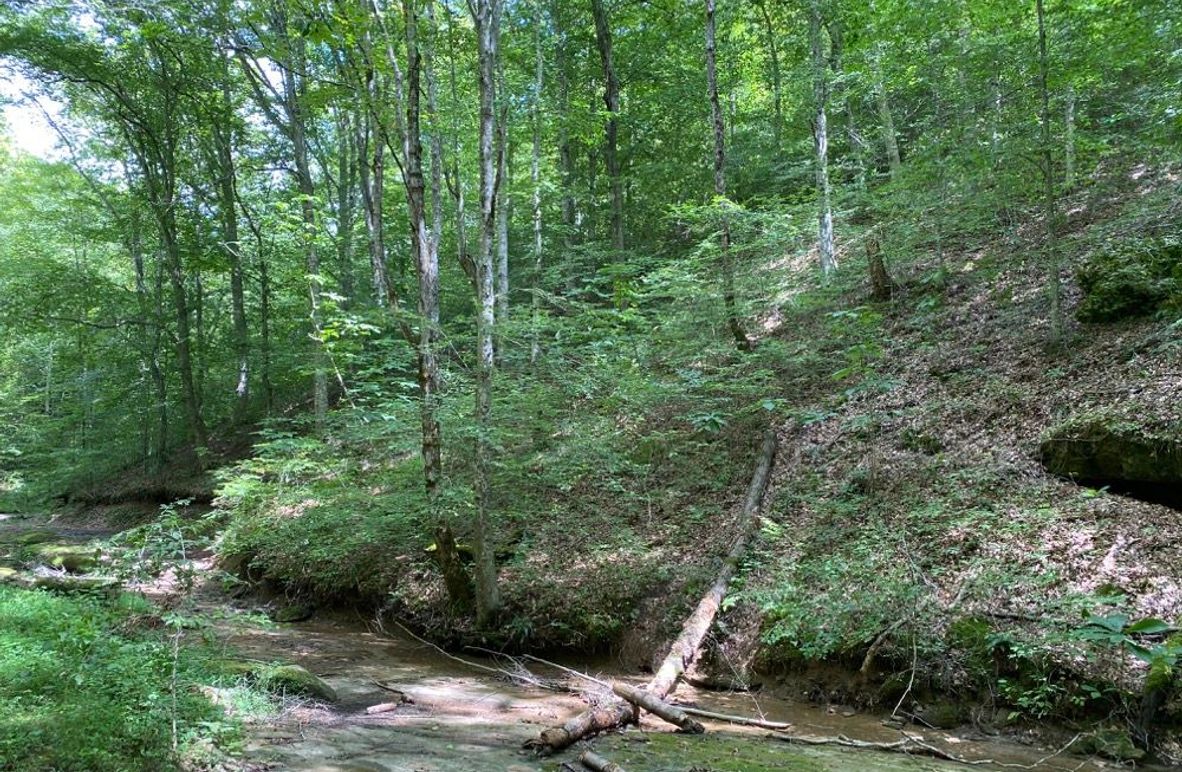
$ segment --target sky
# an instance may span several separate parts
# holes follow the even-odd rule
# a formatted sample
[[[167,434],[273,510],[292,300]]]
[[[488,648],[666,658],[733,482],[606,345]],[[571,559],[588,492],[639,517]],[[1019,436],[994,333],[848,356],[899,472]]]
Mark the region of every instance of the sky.
[[[40,96],[39,104],[31,101],[26,95],[36,92],[34,86],[22,75],[16,72],[4,63],[0,62],[0,109],[3,115],[5,127],[14,147],[27,153],[47,159],[59,158],[61,154],[57,150],[57,140],[56,133],[46,120],[43,109],[55,116],[60,115],[61,106],[50,100]]]

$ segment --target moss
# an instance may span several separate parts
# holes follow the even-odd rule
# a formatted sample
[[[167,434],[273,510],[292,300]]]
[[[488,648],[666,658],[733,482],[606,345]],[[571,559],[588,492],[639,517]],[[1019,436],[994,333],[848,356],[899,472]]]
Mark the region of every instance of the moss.
[[[1075,750],[1080,753],[1099,756],[1120,762],[1136,761],[1142,759],[1145,755],[1145,751],[1137,747],[1129,733],[1119,728],[1111,727],[1099,729],[1081,738]]]
[[[88,573],[94,570],[98,564],[98,551],[92,548],[61,544],[44,546],[38,549],[37,558],[51,566],[62,569],[70,573]]]
[[[1182,242],[1164,239],[1135,242],[1092,256],[1077,273],[1077,279],[1085,294],[1077,314],[1080,321],[1102,323],[1152,314],[1161,308],[1177,305],[1182,290]]]

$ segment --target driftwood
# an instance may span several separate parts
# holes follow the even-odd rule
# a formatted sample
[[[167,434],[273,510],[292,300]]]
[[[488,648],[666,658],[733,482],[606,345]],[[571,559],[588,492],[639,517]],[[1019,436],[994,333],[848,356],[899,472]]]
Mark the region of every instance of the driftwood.
[[[686,733],[699,734],[705,731],[703,726],[688,715],[685,711],[678,707],[665,702],[650,693],[622,683],[614,683],[611,688],[615,694],[637,707],[645,710],[676,726]]]
[[[738,533],[713,583],[687,619],[657,673],[644,689],[657,700],[664,700],[673,690],[695,657],[718,613],[724,594],[757,530],[759,508],[768,483],[777,445],[775,432],[769,429],[763,440],[761,452],[744,500],[737,528]],[[557,752],[585,737],[638,720],[637,710],[629,703],[616,698],[605,703],[595,705],[561,725],[544,730],[538,738],[527,742],[526,746],[544,754]]]
[[[600,772],[626,772],[623,767],[589,750],[583,753],[580,758],[580,763],[586,768]]]

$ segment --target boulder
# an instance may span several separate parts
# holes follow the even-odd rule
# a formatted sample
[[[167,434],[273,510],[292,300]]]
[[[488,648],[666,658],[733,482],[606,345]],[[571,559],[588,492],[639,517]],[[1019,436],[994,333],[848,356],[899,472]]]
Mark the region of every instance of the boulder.
[[[1182,497],[1182,439],[1153,434],[1125,421],[1093,419],[1067,421],[1047,434],[1040,446],[1041,460],[1046,469],[1056,475],[1095,486],[1110,485],[1117,491],[1167,504]]]
[[[279,665],[266,667],[257,673],[258,681],[270,689],[290,694],[298,694],[311,697],[327,702],[336,702],[338,697],[334,689],[321,679],[303,667],[296,665]]]
[[[71,545],[58,545],[41,546],[37,551],[37,558],[44,563],[53,567],[62,569],[73,574],[82,574],[91,572],[97,567],[99,551],[94,548]]]
[[[303,603],[295,603],[280,608],[272,614],[272,618],[275,622],[282,623],[293,623],[308,620],[315,614],[315,609],[312,605]]]

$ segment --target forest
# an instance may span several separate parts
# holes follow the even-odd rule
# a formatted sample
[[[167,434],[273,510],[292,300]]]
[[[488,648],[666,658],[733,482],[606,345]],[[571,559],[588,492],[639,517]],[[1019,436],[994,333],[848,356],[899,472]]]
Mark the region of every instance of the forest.
[[[1169,768],[1182,758],[1182,4],[1157,0],[0,0],[0,740],[0,770],[805,770]]]

